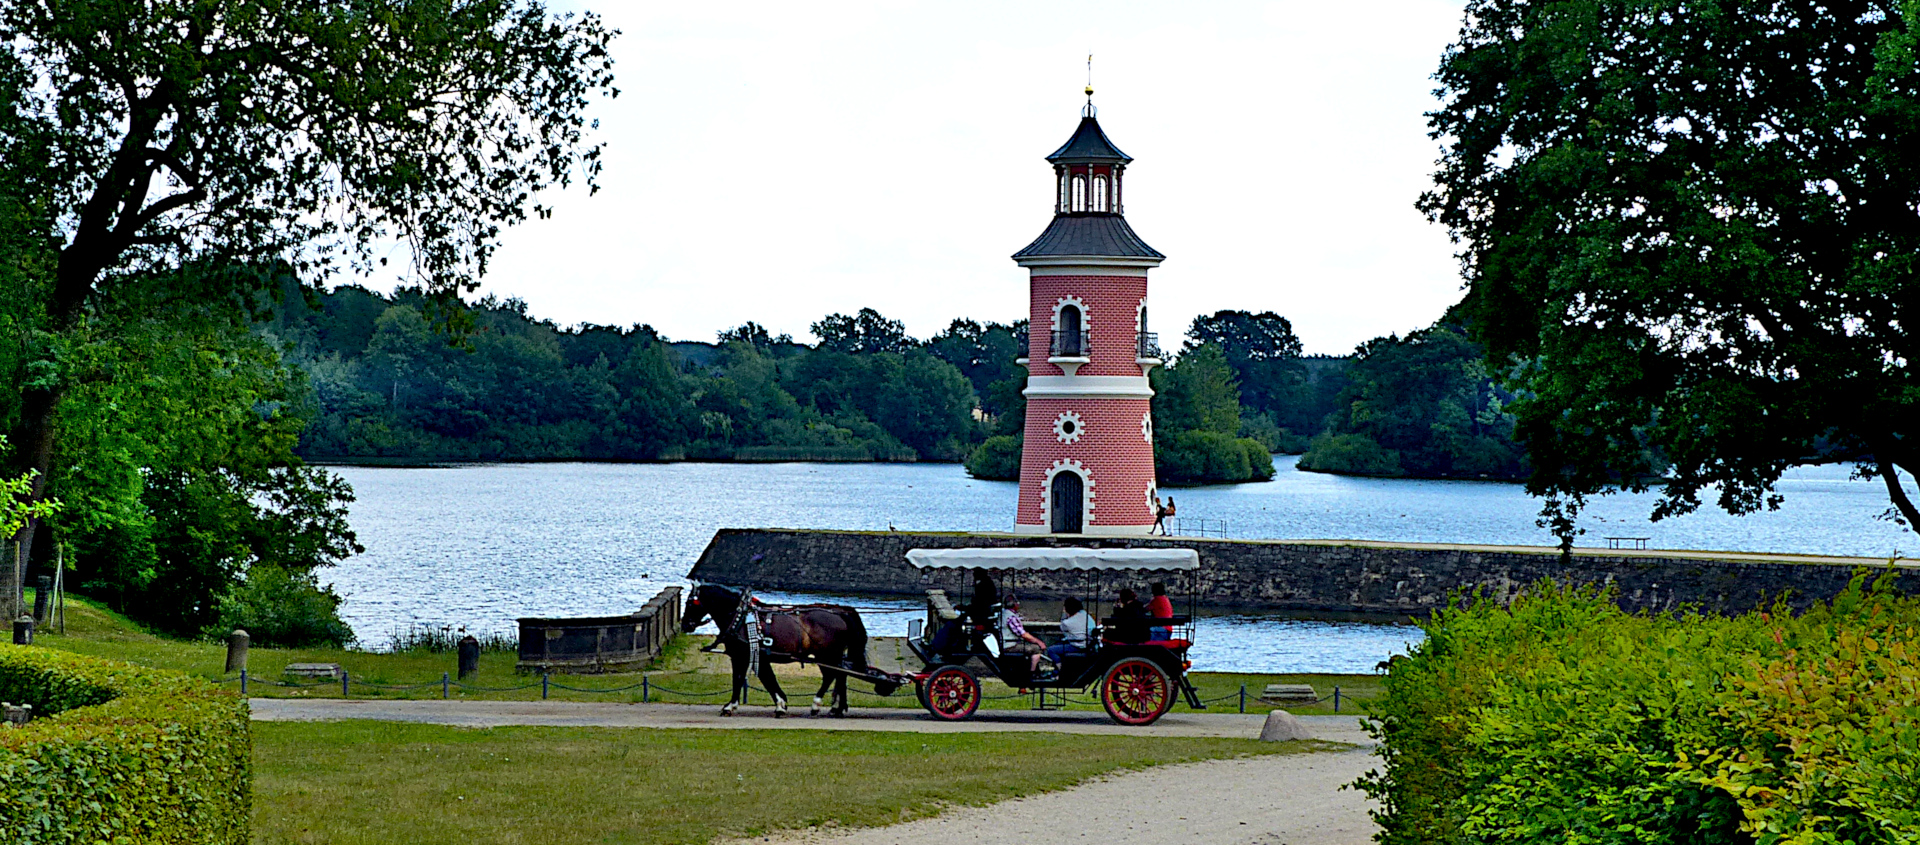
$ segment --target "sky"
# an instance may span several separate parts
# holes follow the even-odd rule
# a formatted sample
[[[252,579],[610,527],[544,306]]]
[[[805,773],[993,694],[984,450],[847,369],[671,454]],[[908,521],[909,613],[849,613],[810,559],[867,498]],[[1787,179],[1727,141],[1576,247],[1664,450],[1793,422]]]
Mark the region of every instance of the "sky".
[[[1290,320],[1309,354],[1345,354],[1368,338],[1426,327],[1462,295],[1453,244],[1414,208],[1440,153],[1425,124],[1439,58],[1460,28],[1459,0],[1396,0],[1363,6],[1310,2],[1023,2],[833,4],[589,2],[554,3],[556,8],[595,10],[623,33],[613,45],[619,97],[592,105],[606,148],[599,194],[578,187],[544,197],[557,211],[508,231],[481,291],[522,298],[534,316],[562,323],[649,324],[673,340],[704,340],[750,319],[806,342],[810,324],[826,314],[873,307],[924,339],[961,317],[1010,323],[1026,314],[1027,274],[1008,257],[1040,234],[1050,219],[1053,182],[1045,157],[1073,133],[1084,98],[1089,53],[1100,123],[1115,144],[1135,159],[1126,174],[1126,217],[1141,237],[1168,257],[1150,276],[1150,299],[1165,346],[1197,315],[1224,309],[1277,312]]]

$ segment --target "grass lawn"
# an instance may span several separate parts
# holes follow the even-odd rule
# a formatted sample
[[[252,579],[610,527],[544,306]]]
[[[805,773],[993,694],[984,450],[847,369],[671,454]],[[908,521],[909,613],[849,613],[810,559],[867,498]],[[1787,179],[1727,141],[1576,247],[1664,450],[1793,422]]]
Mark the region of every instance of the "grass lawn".
[[[397,843],[468,845],[476,843],[703,843],[721,835],[745,835],[819,824],[871,827],[931,815],[950,804],[976,805],[1061,788],[1113,771],[1203,759],[1317,750],[1320,743],[1261,743],[1253,740],[1070,735],[1041,733],[921,734],[874,732],[610,729],[522,727],[482,729],[354,721],[325,723],[255,723],[255,843]]]
[[[253,649],[249,655],[250,697],[340,697],[338,683],[277,686],[286,664],[301,662],[339,663],[348,671],[353,698],[440,698],[440,676],[456,669],[453,653],[388,653],[335,649]],[[225,644],[185,641],[156,636],[93,602],[69,597],[65,635],[48,627],[35,636],[38,645],[180,671],[237,686],[237,676],[223,675]],[[650,685],[649,700],[720,705],[731,682],[725,657],[698,652],[707,637],[681,636],[644,674]],[[1212,712],[1238,712],[1241,684],[1248,688],[1247,712],[1261,712],[1275,707],[1254,700],[1267,683],[1311,684],[1322,697],[1329,697],[1336,685],[1342,690],[1342,713],[1358,713],[1360,703],[1381,693],[1378,675],[1270,675],[1195,672],[1190,675],[1203,700],[1222,699],[1209,705]],[[517,690],[495,691],[453,688],[451,696],[462,699],[535,700],[541,697],[538,676],[516,673],[513,653],[483,653],[478,674],[466,682],[471,687],[490,688],[525,687]],[[775,668],[792,703],[804,705],[820,682],[817,668],[788,665]],[[641,683],[643,672],[584,676],[552,676],[553,684],[603,691]],[[854,707],[919,707],[910,687],[888,698],[873,695],[870,687],[854,682],[848,684]],[[985,681],[983,709],[1026,709],[1032,702],[994,679]],[[547,692],[555,700],[635,702],[641,700],[641,689],[612,693],[578,692],[553,686]],[[1332,714],[1332,701],[1313,704],[1287,704],[1283,708],[1298,714]],[[1068,709],[1100,709],[1096,691]],[[750,706],[771,706],[766,693],[750,692]],[[413,690],[380,690],[371,685],[425,685]]]

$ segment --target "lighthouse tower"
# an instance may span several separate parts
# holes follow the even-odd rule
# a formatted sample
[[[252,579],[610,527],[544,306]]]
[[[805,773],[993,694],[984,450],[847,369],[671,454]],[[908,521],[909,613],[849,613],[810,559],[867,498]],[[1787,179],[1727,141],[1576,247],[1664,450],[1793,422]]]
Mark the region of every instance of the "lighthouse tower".
[[[1098,123],[1088,87],[1088,102],[1072,138],[1046,158],[1054,167],[1056,204],[1050,226],[1034,241],[1011,257],[1030,272],[1030,329],[1024,365],[1029,373],[1016,534],[1145,535],[1153,527],[1156,488],[1148,371],[1163,360],[1147,321],[1147,275],[1165,257],[1138,237],[1123,218],[1123,176],[1130,159],[1107,138]]]

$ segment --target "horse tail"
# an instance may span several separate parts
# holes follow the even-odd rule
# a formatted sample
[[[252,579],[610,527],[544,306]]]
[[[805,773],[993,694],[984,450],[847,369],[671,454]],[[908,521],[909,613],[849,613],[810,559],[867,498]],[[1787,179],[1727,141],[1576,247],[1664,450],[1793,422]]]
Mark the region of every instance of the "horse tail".
[[[847,658],[853,669],[864,672],[870,669],[867,657],[868,634],[862,618],[857,610],[849,609],[845,615],[848,632],[848,647]]]

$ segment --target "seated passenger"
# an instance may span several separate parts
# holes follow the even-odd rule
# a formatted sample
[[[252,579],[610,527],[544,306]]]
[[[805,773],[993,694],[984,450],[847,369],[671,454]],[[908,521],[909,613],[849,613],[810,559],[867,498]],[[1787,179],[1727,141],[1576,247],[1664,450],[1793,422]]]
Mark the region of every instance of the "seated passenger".
[[[1022,655],[1029,656],[1030,672],[1035,670],[1046,648],[1045,643],[1026,631],[1019,614],[1019,599],[1010,597],[1003,603],[1001,637],[1003,655]]]
[[[1151,640],[1167,640],[1171,638],[1171,620],[1174,614],[1172,605],[1163,582],[1153,582],[1150,586],[1152,597],[1147,605],[1147,614],[1156,623],[1150,630]]]
[[[1070,597],[1064,601],[1064,615],[1060,622],[1063,641],[1046,649],[1045,655],[1057,668],[1069,656],[1084,656],[1090,653],[1093,619],[1085,612],[1082,601]]]
[[[1111,618],[1112,632],[1106,639],[1113,643],[1139,643],[1147,641],[1148,637],[1147,613],[1145,607],[1138,601],[1136,593],[1129,588],[1124,588],[1118,592],[1119,597],[1114,606]]]

